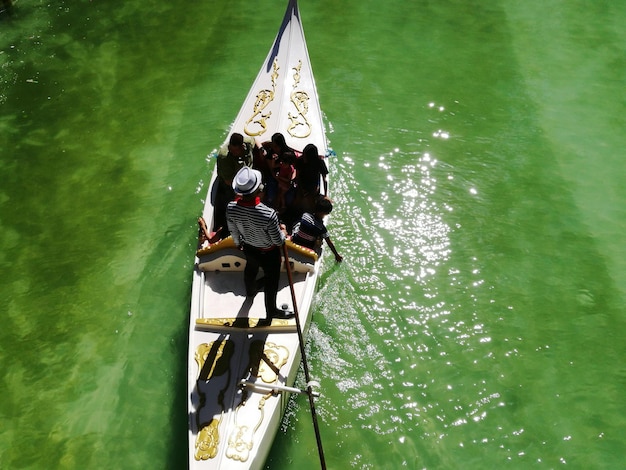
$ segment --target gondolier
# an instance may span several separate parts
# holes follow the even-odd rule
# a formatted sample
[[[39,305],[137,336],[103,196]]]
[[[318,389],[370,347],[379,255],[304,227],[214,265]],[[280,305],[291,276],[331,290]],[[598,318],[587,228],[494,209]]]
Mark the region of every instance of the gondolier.
[[[287,319],[292,318],[294,314],[277,308],[276,303],[280,273],[281,258],[280,247],[284,244],[286,237],[286,229],[280,225],[276,211],[261,202],[259,194],[262,190],[262,175],[260,171],[243,166],[235,176],[232,185],[234,192],[240,196],[228,204],[226,216],[228,227],[236,246],[242,248],[246,257],[246,266],[244,272],[244,281],[247,297],[253,297],[257,291],[257,282],[256,277],[260,267],[264,272],[263,283],[265,298],[266,319],[260,321],[259,326],[270,325],[272,318]]]

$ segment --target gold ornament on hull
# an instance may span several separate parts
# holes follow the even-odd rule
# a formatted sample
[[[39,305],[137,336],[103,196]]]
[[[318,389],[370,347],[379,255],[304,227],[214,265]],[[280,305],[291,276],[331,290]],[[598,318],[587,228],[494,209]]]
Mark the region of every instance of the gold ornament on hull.
[[[250,358],[250,375],[260,377],[264,383],[273,383],[277,381],[280,368],[286,363],[289,356],[289,351],[286,347],[272,343],[258,340],[251,343],[249,352]],[[258,403],[259,417],[253,428],[248,425],[236,425],[229,436],[226,456],[233,460],[243,462],[247,461],[254,446],[254,435],[264,420],[264,406],[267,399],[274,394],[271,392],[261,398]],[[247,394],[235,411],[235,424],[240,410],[247,402]]]
[[[308,137],[311,133],[311,125],[307,119],[309,95],[304,91],[297,89],[300,83],[300,74],[302,65],[302,61],[300,60],[297,66],[292,68],[294,72],[293,76],[294,80],[293,89],[290,96],[291,102],[294,106],[297,112],[296,114],[288,113],[290,124],[287,131],[292,137],[302,139]]]
[[[273,69],[271,77],[272,85],[272,89],[265,89],[258,92],[256,98],[254,105],[253,114],[246,122],[244,126],[244,132],[249,136],[259,136],[266,132],[267,128],[266,121],[271,117],[271,111],[263,115],[263,110],[274,100],[276,89],[276,82],[279,76],[278,72],[279,70],[277,58],[273,63]]]
[[[217,454],[219,442],[219,436],[218,427],[221,421],[222,420],[212,419],[210,423],[202,428],[198,433],[195,444],[195,451],[194,456],[197,461],[206,460],[214,458]]]
[[[230,374],[230,361],[234,351],[234,343],[229,340],[221,340],[208,343],[201,343],[196,349],[194,357],[198,365],[198,382],[203,381],[208,381],[213,377],[222,375],[227,372]],[[200,425],[200,413],[206,402],[206,395],[200,391],[200,387],[198,387],[198,391],[200,402],[196,414],[198,433],[196,437],[194,458],[198,461],[212,459],[217,455],[220,440],[219,435],[219,426],[221,422],[224,410],[224,389],[218,395],[218,403],[222,410],[219,419],[213,417],[208,424]],[[225,382],[228,384],[229,380]]]
[[[194,357],[198,365],[198,379],[208,380],[214,375],[219,376],[228,370],[230,359],[233,353],[234,345],[232,341],[224,340],[208,343],[201,343],[196,349]]]

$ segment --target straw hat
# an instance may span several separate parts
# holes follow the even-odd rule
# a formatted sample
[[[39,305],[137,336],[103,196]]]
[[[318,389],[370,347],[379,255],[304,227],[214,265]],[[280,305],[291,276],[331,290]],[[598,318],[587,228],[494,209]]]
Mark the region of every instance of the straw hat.
[[[249,195],[253,193],[258,189],[262,182],[262,175],[260,171],[252,169],[244,165],[237,173],[234,178],[232,186],[235,193],[242,195]]]

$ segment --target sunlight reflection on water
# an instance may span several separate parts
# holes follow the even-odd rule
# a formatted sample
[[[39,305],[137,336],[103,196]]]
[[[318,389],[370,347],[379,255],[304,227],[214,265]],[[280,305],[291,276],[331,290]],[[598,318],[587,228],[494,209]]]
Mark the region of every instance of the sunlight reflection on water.
[[[566,463],[578,468],[620,468],[626,379],[623,340],[623,202],[621,76],[623,17],[619,6],[583,10],[563,4],[562,15],[540,15],[542,2],[474,3],[475,15],[439,1],[414,10],[371,1],[337,23],[311,3],[303,15],[323,107],[337,123],[328,122],[338,156],[332,158],[330,188],[336,203],[328,229],[345,260],[340,266],[325,255],[308,348],[313,377],[323,383],[318,406],[330,468],[499,468],[509,464],[522,469],[538,461],[551,468]],[[224,39],[215,34],[230,10],[227,2],[196,3],[193,15],[173,4],[85,2],[59,5],[21,2],[13,18],[2,18],[0,100],[3,150],[3,266],[7,287],[3,344],[8,356],[3,404],[6,432],[0,440],[10,466],[82,462],[83,466],[140,467],[157,460],[172,469],[186,465],[185,357],[189,285],[197,215],[213,163],[202,159],[223,137],[264,51],[261,38],[280,17],[282,6],[258,9],[251,1],[228,24],[241,33]],[[306,399],[292,400],[269,468],[289,468],[315,454]],[[349,32],[339,43],[331,30],[339,24]]]
[[[324,281],[318,297],[324,320],[315,320],[319,328],[313,335],[312,349],[324,367],[320,374],[333,379],[335,392],[344,397],[334,409],[322,407],[322,414],[333,416],[346,433],[372,432],[372,440],[382,447],[385,435],[396,434],[396,445],[421,446],[406,436],[416,435],[442,442],[457,434],[455,429],[462,428],[463,439],[479,444],[485,439],[480,423],[507,405],[506,394],[495,381],[484,377],[495,363],[493,340],[493,319],[486,321],[487,309],[493,309],[494,287],[486,282],[478,255],[470,251],[454,253],[452,237],[463,233],[464,227],[458,223],[457,209],[469,204],[481,204],[480,186],[450,164],[441,162],[425,141],[411,144],[399,145],[375,158],[357,160],[348,154],[336,164],[342,167],[341,178],[333,183],[343,215],[330,224],[346,237],[339,243],[349,246],[345,264]],[[439,124],[432,137],[447,142],[452,140],[450,131],[438,130]]]

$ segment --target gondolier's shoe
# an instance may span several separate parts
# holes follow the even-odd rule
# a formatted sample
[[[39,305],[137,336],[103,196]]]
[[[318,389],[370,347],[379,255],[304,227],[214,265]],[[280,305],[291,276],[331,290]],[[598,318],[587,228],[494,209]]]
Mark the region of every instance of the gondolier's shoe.
[[[269,315],[264,319],[260,319],[257,323],[256,327],[263,327],[272,325],[272,320],[275,319],[284,320],[288,320],[294,318],[295,316],[294,312],[288,310],[282,309],[276,309],[273,313]]]
[[[293,311],[282,309],[276,309],[274,313],[271,316],[271,318],[285,320],[287,320],[295,317],[295,315]]]

